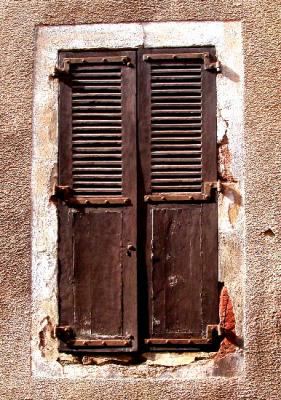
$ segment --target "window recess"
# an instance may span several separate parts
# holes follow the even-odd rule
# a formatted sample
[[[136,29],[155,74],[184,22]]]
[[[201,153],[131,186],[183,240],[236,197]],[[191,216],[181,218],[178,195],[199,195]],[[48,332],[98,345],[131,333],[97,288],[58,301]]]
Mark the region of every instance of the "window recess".
[[[215,343],[209,327],[218,324],[217,261],[216,143],[216,102],[215,73],[218,67],[213,47],[180,49],[145,49],[134,51],[61,52],[54,76],[60,80],[59,109],[59,182],[56,190],[59,220],[59,269],[60,323],[57,332],[63,351],[109,352],[176,349],[211,347]]]

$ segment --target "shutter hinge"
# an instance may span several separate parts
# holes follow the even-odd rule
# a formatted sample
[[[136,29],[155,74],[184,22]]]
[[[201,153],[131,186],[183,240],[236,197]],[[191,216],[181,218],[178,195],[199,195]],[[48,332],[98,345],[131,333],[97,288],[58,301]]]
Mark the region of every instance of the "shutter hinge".
[[[216,336],[220,336],[220,326],[218,324],[215,324],[211,325],[207,325],[206,330],[206,338],[210,340],[211,340]]]
[[[54,199],[67,200],[71,198],[73,194],[73,189],[69,186],[60,185],[56,185],[55,188],[54,195],[52,196]]]
[[[56,337],[64,342],[67,342],[74,339],[75,338],[75,334],[73,328],[70,326],[67,325],[63,326],[57,326],[55,330],[56,333]]]
[[[236,335],[236,333],[231,330],[224,329],[220,324],[216,324],[218,325],[207,325],[206,330],[206,338],[210,340],[216,340],[218,337],[220,341],[225,338],[230,342],[236,346],[240,348],[243,348],[244,343],[243,342],[243,338],[240,338],[242,337]]]
[[[215,191],[220,192],[221,188],[220,190],[221,184],[220,186],[220,181],[213,181],[209,182],[204,182],[203,185],[203,191],[205,199],[206,199],[210,198],[212,189],[213,190],[217,190]]]
[[[215,59],[211,59],[210,55],[207,53],[205,53],[204,58],[204,69],[209,71],[214,72],[221,73],[222,71],[222,69],[221,62]]]
[[[60,67],[56,65],[54,68],[53,73],[52,73],[49,75],[50,79],[58,79],[64,77],[68,75],[70,70],[70,64],[68,59],[65,59],[62,67]]]

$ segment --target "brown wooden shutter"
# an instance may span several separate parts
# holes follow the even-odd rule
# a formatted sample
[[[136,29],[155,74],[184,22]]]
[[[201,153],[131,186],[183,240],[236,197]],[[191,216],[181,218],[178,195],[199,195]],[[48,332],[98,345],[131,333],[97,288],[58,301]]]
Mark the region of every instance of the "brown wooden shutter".
[[[64,350],[81,351],[135,351],[137,347],[137,311],[136,298],[137,294],[136,269],[136,133],[136,76],[135,53],[128,51],[114,51],[110,52],[61,52],[60,58],[59,147],[59,180],[58,195],[60,199],[58,207],[59,221],[59,262],[60,326],[58,330]]]
[[[218,322],[217,311],[217,210],[216,199],[211,189],[217,178],[216,173],[216,104],[215,75],[208,69],[213,56],[214,48],[194,48],[192,49],[164,49],[143,50],[139,52],[139,135],[140,161],[142,173],[142,189],[140,195],[144,203],[141,221],[145,239],[145,269],[143,275],[148,287],[148,312],[146,330],[144,328],[145,341],[149,346],[172,347],[205,344],[209,342],[206,336],[207,326]]]

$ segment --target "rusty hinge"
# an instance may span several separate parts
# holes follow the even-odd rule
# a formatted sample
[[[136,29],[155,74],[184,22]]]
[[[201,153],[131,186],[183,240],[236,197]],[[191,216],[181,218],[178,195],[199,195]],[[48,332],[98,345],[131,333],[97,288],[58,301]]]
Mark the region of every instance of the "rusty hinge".
[[[127,338],[121,339],[77,339],[74,331],[71,326],[66,325],[64,326],[56,326],[56,337],[70,346],[79,347],[87,346],[88,347],[122,347],[131,346],[133,337],[131,336]]]
[[[75,339],[67,342],[68,346],[79,347],[85,347],[83,346],[92,347],[127,347],[132,345],[132,343],[131,339],[104,339],[106,340],[100,339]]]
[[[67,341],[72,340],[75,338],[75,334],[73,328],[70,326],[66,325],[64,326],[57,326],[55,330],[56,334],[56,337],[64,342],[69,342]]]
[[[145,344],[154,345],[200,345],[209,344],[213,341],[212,340],[207,338],[188,338],[190,339],[184,338],[180,338],[176,339],[170,338],[148,338],[150,339],[145,339]]]
[[[216,336],[220,335],[220,331],[219,326],[218,324],[213,324],[211,325],[207,325],[206,330],[206,338],[210,340],[211,340]]]
[[[215,190],[220,191],[220,182],[218,181],[212,181],[208,182],[203,182],[203,194],[205,197],[205,199],[209,199],[211,195],[212,190]]]
[[[210,53],[206,52],[201,52],[203,53],[197,52],[199,53],[186,53],[164,54],[163,53],[159,54],[144,55],[143,60],[147,62],[156,61],[163,61],[167,60],[176,61],[184,61],[192,59],[202,59],[204,64],[204,69],[217,72],[221,72],[221,64],[216,58],[211,56]]]
[[[70,72],[70,65],[73,64],[85,64],[89,63],[100,64],[121,64],[128,67],[133,67],[130,57],[126,56],[110,56],[106,57],[96,57],[74,58],[64,58],[61,68],[60,66],[55,66],[54,71],[50,76],[52,79],[59,78],[65,76],[67,76]]]
[[[218,325],[207,325],[206,332],[206,338],[212,340],[210,339],[214,340],[218,337],[220,341],[225,338],[230,342],[236,346],[240,348],[243,348],[243,338],[240,338],[242,337],[236,335],[236,333],[231,330],[224,329],[220,324],[216,324]]]

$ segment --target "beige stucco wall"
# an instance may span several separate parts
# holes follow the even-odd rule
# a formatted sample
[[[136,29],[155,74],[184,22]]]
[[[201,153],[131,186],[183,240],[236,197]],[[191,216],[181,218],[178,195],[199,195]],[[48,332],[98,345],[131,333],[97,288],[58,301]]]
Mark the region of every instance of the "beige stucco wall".
[[[189,1],[126,1],[20,1],[6,0],[0,4],[1,20],[1,125],[2,181],[1,188],[1,288],[0,305],[1,317],[0,332],[1,360],[0,397],[4,399],[149,399],[279,399],[281,363],[279,346],[281,337],[280,308],[281,301],[280,224],[280,166],[280,88],[280,1]],[[173,379],[167,374],[164,379],[150,378],[133,378],[129,373],[126,379],[98,380],[36,377],[31,372],[31,226],[32,97],[33,93],[33,69],[35,54],[35,28],[39,25],[136,22],[147,21],[172,21],[209,20],[215,21],[237,20],[242,22],[242,33],[245,76],[244,144],[245,168],[245,196],[243,206],[245,210],[245,272],[242,277],[244,288],[244,318],[245,360],[243,373],[231,378],[221,377]]]

